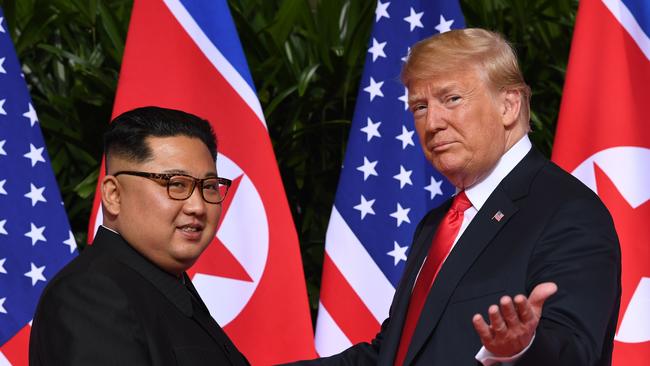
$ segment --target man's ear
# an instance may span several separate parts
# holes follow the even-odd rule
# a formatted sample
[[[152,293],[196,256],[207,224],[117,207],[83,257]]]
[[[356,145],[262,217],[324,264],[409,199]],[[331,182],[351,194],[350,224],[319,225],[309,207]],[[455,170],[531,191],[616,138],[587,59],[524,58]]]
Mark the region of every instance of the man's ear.
[[[501,111],[503,124],[506,128],[510,127],[518,121],[520,113],[522,101],[522,94],[520,90],[516,89],[510,89],[502,92],[502,106]]]
[[[111,175],[106,175],[103,179],[100,186],[101,191],[101,195],[102,205],[104,209],[108,214],[113,215],[118,215],[120,211],[121,199],[121,188],[118,181],[116,177]]]

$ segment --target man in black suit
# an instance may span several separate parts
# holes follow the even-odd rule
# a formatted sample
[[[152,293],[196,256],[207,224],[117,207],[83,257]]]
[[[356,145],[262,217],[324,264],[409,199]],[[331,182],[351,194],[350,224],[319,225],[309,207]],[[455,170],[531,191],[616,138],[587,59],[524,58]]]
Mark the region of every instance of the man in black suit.
[[[620,249],[611,216],[597,196],[576,179],[543,157],[532,145],[528,137],[530,89],[525,83],[512,48],[500,35],[480,29],[464,29],[436,35],[413,46],[402,72],[402,80],[408,89],[410,108],[425,156],[460,191],[453,200],[428,213],[416,230],[403,277],[396,291],[388,317],[373,342],[355,345],[338,355],[304,363],[327,364],[438,365],[602,365],[610,364],[620,298]]]
[[[185,272],[198,258],[214,237],[223,201],[231,181],[217,176],[216,165],[217,148],[215,136],[208,122],[197,117],[180,111],[153,107],[144,107],[124,113],[114,120],[105,135],[106,175],[101,183],[103,222],[92,245],[54,277],[43,292],[35,315],[30,337],[30,365],[214,365],[221,364],[244,365],[249,364],[211,316]]]

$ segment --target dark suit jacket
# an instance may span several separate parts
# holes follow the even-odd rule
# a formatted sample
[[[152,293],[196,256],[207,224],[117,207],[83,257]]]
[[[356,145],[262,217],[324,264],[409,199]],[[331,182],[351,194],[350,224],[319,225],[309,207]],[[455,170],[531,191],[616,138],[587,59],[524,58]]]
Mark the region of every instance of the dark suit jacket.
[[[31,332],[30,345],[30,365],[244,365],[248,364],[220,327],[213,319],[185,274],[186,286],[177,278],[162,270],[139,254],[117,234],[100,227],[93,245],[86,248],[81,255],[70,263],[50,281],[43,293],[36,311]]]
[[[620,251],[618,241],[610,215],[597,196],[579,181],[546,159],[533,148],[497,187],[462,235],[440,271],[431,289],[405,359],[405,365],[478,365],[474,357],[482,346],[470,320],[475,313],[482,313],[487,320],[487,309],[504,295],[529,294],[537,284],[548,281],[556,282],[559,291],[546,302],[533,344],[516,365],[573,366],[610,364],[613,341],[620,299]],[[317,364],[364,364],[393,365],[412,287],[430,245],[436,228],[450,205],[450,201],[426,215],[417,228],[403,278],[397,288],[388,318],[371,344],[364,343],[352,347],[339,355],[313,362]],[[505,215],[500,221],[493,218],[499,210]]]

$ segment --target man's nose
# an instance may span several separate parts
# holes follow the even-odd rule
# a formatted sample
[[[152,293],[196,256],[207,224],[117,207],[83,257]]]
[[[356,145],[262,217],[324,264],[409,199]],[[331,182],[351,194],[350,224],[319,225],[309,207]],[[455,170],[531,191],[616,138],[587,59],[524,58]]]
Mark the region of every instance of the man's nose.
[[[425,127],[428,132],[436,132],[443,129],[447,128],[447,123],[445,117],[444,109],[442,107],[434,105],[428,106],[426,118],[426,123]]]
[[[200,214],[204,212],[206,208],[206,204],[207,204],[203,198],[201,188],[197,183],[192,193],[185,201],[184,210],[189,213]]]

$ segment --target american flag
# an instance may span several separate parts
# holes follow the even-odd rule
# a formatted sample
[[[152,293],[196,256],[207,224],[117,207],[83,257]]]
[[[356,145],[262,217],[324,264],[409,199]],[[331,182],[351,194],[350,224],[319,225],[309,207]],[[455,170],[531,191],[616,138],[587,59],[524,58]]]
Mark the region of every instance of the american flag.
[[[408,91],[399,81],[399,74],[412,44],[431,35],[464,27],[464,21],[458,1],[401,1],[383,2],[377,2],[373,27],[342,172],[327,232],[320,301],[316,330],[316,350],[322,356],[334,354],[358,342],[371,340],[387,316],[392,298],[404,268],[415,227],[424,214],[447,199],[456,190],[424,158],[407,104]]]
[[[38,119],[31,100],[7,27],[4,14],[0,8],[0,352],[0,365],[11,364],[27,364],[27,343],[30,323],[39,297],[48,280],[76,255],[76,246],[46,150]]]

